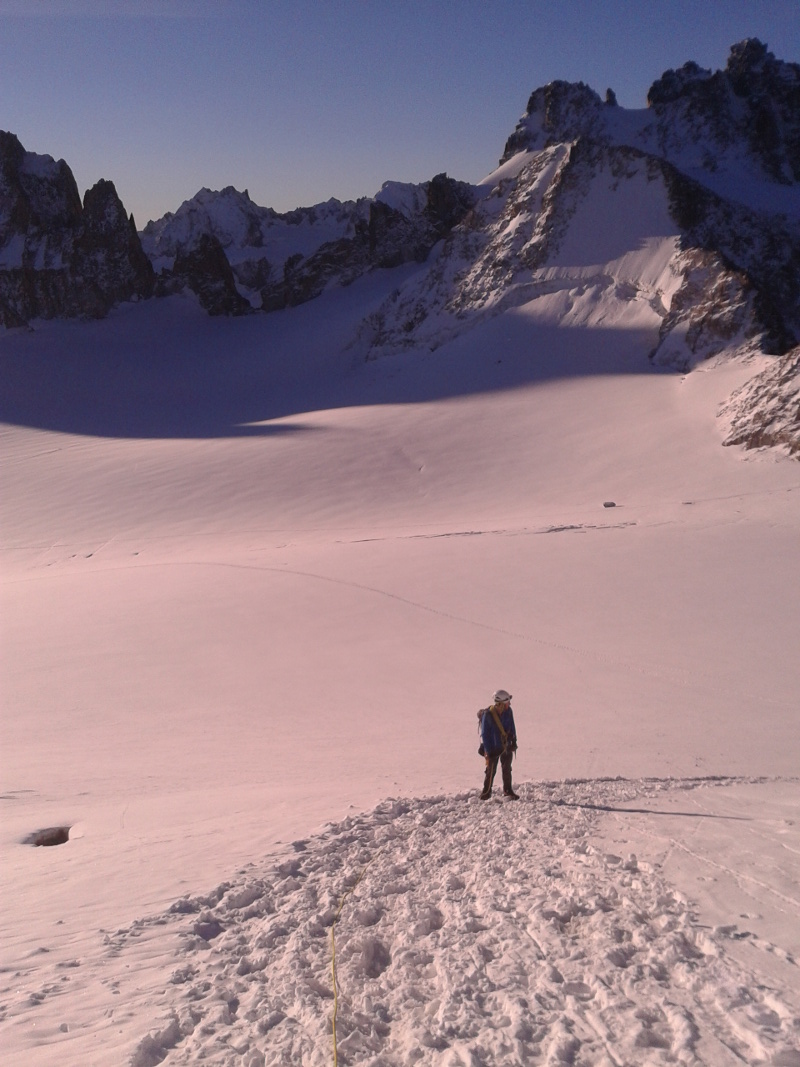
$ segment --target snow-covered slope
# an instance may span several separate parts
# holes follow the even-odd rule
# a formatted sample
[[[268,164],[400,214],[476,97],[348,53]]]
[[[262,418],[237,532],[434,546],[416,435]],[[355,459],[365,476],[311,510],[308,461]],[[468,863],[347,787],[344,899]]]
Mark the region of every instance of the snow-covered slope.
[[[736,821],[754,782],[683,780],[547,782],[522,788],[522,803],[513,811],[481,803],[474,794],[386,800],[369,812],[350,816],[313,837],[296,839],[286,855],[250,864],[214,888],[180,897],[169,909],[113,931],[106,952],[126,964],[115,984],[125,1010],[149,1010],[130,964],[164,948],[169,971],[151,1027],[132,1051],[130,1067],[166,1064],[302,1064],[325,1067],[337,1052],[339,1063],[463,1065],[489,1059],[496,1066],[543,1064],[779,1064],[790,1067],[797,1061],[793,995],[763,985],[757,967],[779,948],[753,931],[747,915],[711,928],[698,922],[695,904],[665,876],[661,862],[636,855],[638,827],[655,822],[655,834],[680,834],[681,823],[702,821],[714,806]],[[600,834],[611,812],[626,834],[621,855]],[[85,989],[103,976],[102,963],[93,961],[78,980]],[[746,942],[752,959],[739,960],[730,945]]]

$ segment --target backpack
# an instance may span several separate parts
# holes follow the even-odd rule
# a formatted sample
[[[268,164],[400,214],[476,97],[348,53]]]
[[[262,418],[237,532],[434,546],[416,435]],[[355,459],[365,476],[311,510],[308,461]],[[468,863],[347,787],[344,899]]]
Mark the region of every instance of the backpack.
[[[482,727],[483,717],[490,708],[485,708],[478,710],[477,715],[479,736],[482,732]],[[482,741],[478,749],[478,753],[481,757],[485,756],[485,750]]]
[[[492,706],[480,709],[477,713],[479,735],[482,731],[482,724],[484,715],[488,713],[492,713]],[[500,733],[505,747],[507,741],[507,734],[500,721],[499,715],[493,712],[496,725]],[[486,755],[482,741],[478,749],[478,754],[483,757]]]

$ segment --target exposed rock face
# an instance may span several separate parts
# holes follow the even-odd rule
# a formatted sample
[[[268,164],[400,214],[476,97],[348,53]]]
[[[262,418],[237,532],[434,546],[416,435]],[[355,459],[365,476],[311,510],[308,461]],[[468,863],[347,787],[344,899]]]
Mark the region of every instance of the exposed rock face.
[[[800,335],[800,224],[791,225],[783,215],[770,216],[719,196],[668,164],[664,164],[672,216],[681,228],[681,247],[686,253],[705,254],[706,266],[715,263],[705,287],[710,295],[723,278],[738,277],[740,287],[748,293],[752,303],[753,333],[759,333],[761,347],[766,353],[779,354],[793,346]],[[725,300],[717,293],[712,302],[719,306]],[[685,283],[690,284],[691,267],[685,274]],[[730,299],[731,306],[741,301]]]
[[[252,311],[250,303],[240,295],[236,287],[236,279],[219,240],[212,235],[203,232],[193,246],[178,253],[175,259],[172,274],[174,279],[184,283],[195,293],[204,309],[212,315],[240,315]]]
[[[268,311],[299,304],[318,296],[329,283],[346,285],[374,268],[389,268],[411,261],[424,261],[433,246],[463,218],[477,199],[474,188],[442,174],[418,186],[388,183],[376,198],[341,203],[336,200],[283,214],[255,205],[246,194],[229,187],[217,194],[204,189],[177,211],[149,224],[142,233],[143,244],[160,274],[159,288],[175,291],[177,257],[186,255],[204,234],[217,241],[241,290],[248,292],[252,305]],[[194,289],[188,274],[184,280]],[[222,273],[226,266],[219,260]]]
[[[800,181],[800,65],[777,60],[760,40],[750,39],[733,46],[725,71],[709,72],[690,62],[677,71],[668,71],[649,89],[648,102],[657,117],[660,139],[668,147],[671,130],[689,129],[704,138],[709,149],[713,146],[719,155],[736,143],[746,145],[751,155],[776,182],[788,183]]]
[[[762,42],[751,38],[732,47],[725,71],[711,72],[690,61],[678,70],[667,70],[649,89],[647,111],[629,112],[622,124],[612,89],[607,91],[605,104],[588,86],[557,81],[536,90],[531,96],[526,113],[505,145],[503,163],[521,150],[536,151],[583,137],[611,144],[625,143],[689,169],[706,172],[706,177],[726,168],[727,163],[740,164],[743,149],[757,173],[783,185],[800,181],[800,65],[777,60]]]
[[[729,421],[729,430],[724,445],[740,445],[750,449],[769,447],[780,447],[796,458],[800,458],[800,346],[787,353],[749,381],[732,396],[720,413]]]
[[[23,325],[31,319],[70,316],[100,317],[119,301],[153,295],[154,276],[151,264],[144,253],[132,218],[128,217],[112,183],[101,180],[80,199],[74,178],[66,162],[26,152],[15,135],[0,131],[0,324],[7,327]]]
[[[583,83],[573,83],[557,80],[535,90],[530,96],[526,112],[507,141],[501,160],[502,164],[521,151],[539,151],[554,144],[574,141],[581,137],[597,138],[599,131],[603,131],[603,104],[598,94]]]

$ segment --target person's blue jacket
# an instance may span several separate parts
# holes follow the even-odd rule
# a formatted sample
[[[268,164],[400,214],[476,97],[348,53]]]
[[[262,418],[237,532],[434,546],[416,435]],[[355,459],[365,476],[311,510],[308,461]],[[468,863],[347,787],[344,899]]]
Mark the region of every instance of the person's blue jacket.
[[[487,709],[482,717],[481,726],[481,739],[486,755],[492,757],[500,755],[504,748],[503,738],[495,722],[491,709]],[[507,736],[507,743],[510,748],[516,748],[516,733],[513,712],[510,705],[499,714],[500,721]]]

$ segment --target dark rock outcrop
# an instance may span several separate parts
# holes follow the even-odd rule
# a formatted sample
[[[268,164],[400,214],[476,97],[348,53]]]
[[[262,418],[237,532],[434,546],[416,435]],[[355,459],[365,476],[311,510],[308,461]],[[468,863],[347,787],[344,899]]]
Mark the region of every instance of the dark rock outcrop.
[[[778,447],[800,460],[800,346],[787,353],[749,381],[732,395],[721,413],[729,421],[729,429],[723,444],[743,446],[748,449]]]
[[[561,80],[557,80],[535,90],[530,96],[525,114],[507,141],[499,163],[503,163],[522,150],[538,151],[557,143],[572,141],[584,136],[597,137],[602,130],[601,114],[604,105],[598,94],[583,82],[571,83]],[[605,106],[615,106],[611,102]]]
[[[183,282],[197,295],[202,307],[212,315],[239,315],[249,313],[252,309],[249,303],[237,290],[235,277],[224,251],[218,239],[211,234],[202,234],[195,244],[176,256],[172,272],[173,279]]]
[[[800,180],[800,65],[778,60],[758,39],[749,39],[732,46],[725,70],[711,73],[691,61],[678,70],[668,70],[650,87],[647,102],[657,119],[662,144],[668,146],[676,131],[689,132],[699,140],[703,138],[708,152],[723,151],[735,142],[746,146],[753,158],[774,181],[787,184]]]
[[[419,211],[402,211],[378,199],[370,201],[367,217],[355,221],[353,235],[323,245],[309,257],[295,256],[286,261],[282,281],[262,290],[263,308],[270,309],[299,304],[316,297],[332,282],[347,285],[374,268],[391,268],[410,262],[424,262],[434,245],[451,231],[474,206],[476,198],[474,187],[450,178],[443,172],[423,185],[424,205]]]
[[[25,325],[30,319],[79,316],[101,317],[118,302],[152,295],[154,283],[153,269],[143,250],[132,218],[127,215],[112,183],[101,180],[80,199],[74,178],[66,162],[26,152],[15,135],[0,131],[0,324],[7,327]]]
[[[739,292],[735,300],[729,293],[729,313],[736,304],[741,304],[745,291],[752,296],[754,320],[762,332],[761,348],[769,354],[781,354],[794,346],[800,336],[800,233],[787,228],[780,217],[773,218],[728,201],[683,174],[670,164],[661,162],[670,198],[671,214],[682,230],[681,247],[688,252],[694,250],[707,278],[716,277],[714,284],[718,286],[722,272],[730,282],[736,275]],[[713,303],[719,308],[724,303],[718,291]],[[681,304],[680,293],[672,312]],[[713,263],[716,270],[708,271]]]

